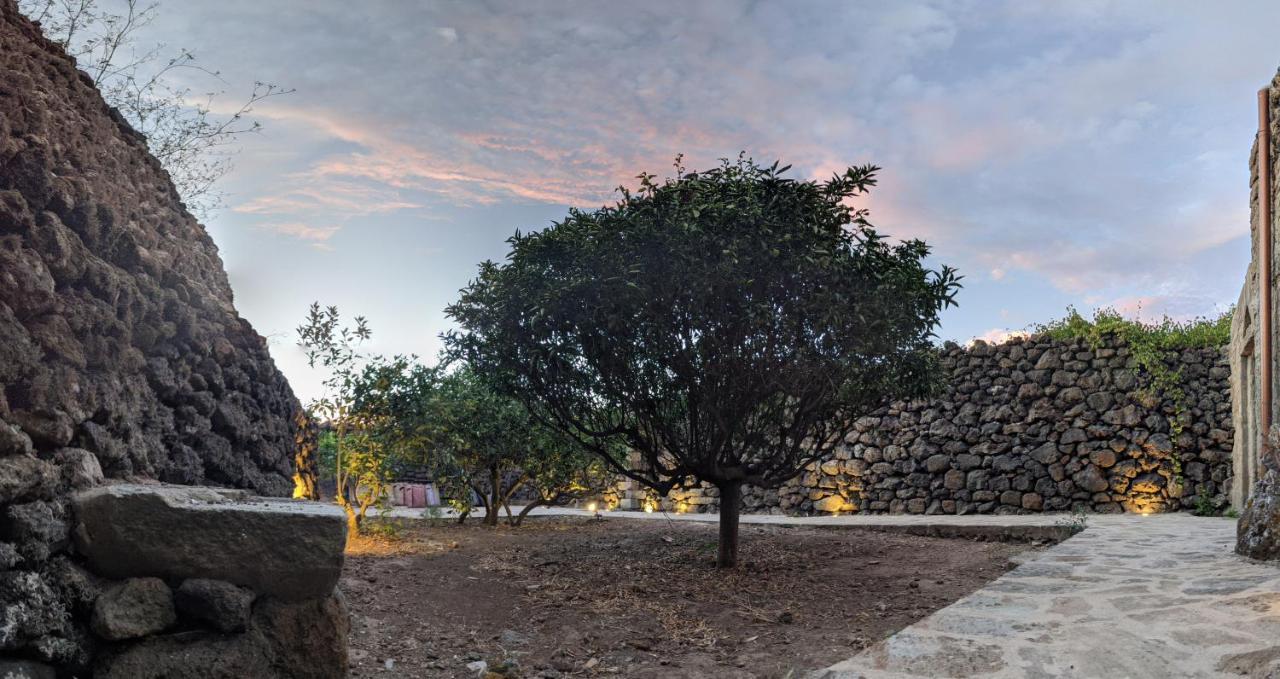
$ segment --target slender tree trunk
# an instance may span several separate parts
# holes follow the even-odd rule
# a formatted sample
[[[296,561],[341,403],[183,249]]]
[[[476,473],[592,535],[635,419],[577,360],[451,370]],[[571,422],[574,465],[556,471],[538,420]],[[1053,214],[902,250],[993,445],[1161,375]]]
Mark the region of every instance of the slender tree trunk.
[[[511,525],[515,527],[520,526],[527,515],[537,507],[546,504],[552,504],[541,497],[540,497],[535,499],[528,504],[524,506],[517,516],[514,519]]]
[[[479,486],[469,483],[468,486],[473,494],[472,498],[478,497],[485,511],[485,515],[482,519],[482,524],[488,524],[490,515],[495,511],[489,504],[489,498]]]
[[[717,561],[717,568],[732,568],[737,566],[739,538],[739,524],[741,501],[741,482],[723,482],[718,487],[720,492],[719,519],[719,539]]]
[[[347,517],[348,533],[348,538],[357,537],[360,533],[360,517],[355,510],[355,508],[343,498],[338,503],[344,511]]]
[[[486,524],[495,527],[498,525],[498,514],[502,499],[500,487],[500,475],[498,467],[495,464],[490,467],[490,480],[491,486],[490,490],[491,498],[487,509]]]

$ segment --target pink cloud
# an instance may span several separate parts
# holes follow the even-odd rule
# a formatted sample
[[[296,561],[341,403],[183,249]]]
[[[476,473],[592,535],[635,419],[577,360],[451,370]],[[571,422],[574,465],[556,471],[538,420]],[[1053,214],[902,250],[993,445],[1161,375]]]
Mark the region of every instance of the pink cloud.
[[[301,221],[290,221],[288,222],[271,222],[260,224],[260,228],[268,230],[293,238],[307,242],[311,247],[321,250],[333,250],[332,246],[327,242],[342,228],[335,225],[314,226]]]
[[[982,341],[988,344],[1002,344],[1012,339],[1028,337],[1030,333],[1024,330],[1012,330],[1005,328],[991,328],[984,333],[970,339],[966,345],[971,346],[978,341]]]

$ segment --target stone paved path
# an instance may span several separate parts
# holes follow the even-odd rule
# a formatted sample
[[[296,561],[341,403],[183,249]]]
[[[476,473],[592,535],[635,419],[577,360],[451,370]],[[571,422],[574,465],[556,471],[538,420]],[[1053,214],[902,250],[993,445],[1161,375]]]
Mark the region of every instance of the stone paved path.
[[[1235,521],[1223,518],[1202,518],[1184,514],[1089,516],[1087,530],[1039,553],[983,588],[847,660],[813,674],[813,679],[909,679],[959,677],[1087,679],[1161,679],[1215,677],[1250,677],[1280,679],[1280,565],[1251,562],[1234,554]],[[1064,518],[1058,514],[1011,516],[854,515],[835,517],[790,517],[779,515],[743,515],[743,523],[867,528],[957,535],[969,531],[1052,531]],[[717,515],[611,512],[609,518],[715,522]],[[545,515],[589,515],[581,510],[558,508],[533,512]],[[397,509],[393,515],[419,517],[423,511]]]
[[[1069,678],[1280,677],[1280,567],[1249,562],[1233,554],[1235,521],[1179,515],[1092,517],[1087,531],[1040,553],[993,583],[855,656],[814,675],[826,679],[902,679],[926,677],[990,677]]]

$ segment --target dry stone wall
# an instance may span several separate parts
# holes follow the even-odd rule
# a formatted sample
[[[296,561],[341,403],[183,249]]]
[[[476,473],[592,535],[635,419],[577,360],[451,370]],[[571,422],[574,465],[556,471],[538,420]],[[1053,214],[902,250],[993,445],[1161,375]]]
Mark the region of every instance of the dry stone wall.
[[[348,616],[343,596],[336,586],[342,569],[346,519],[336,505],[254,497],[243,491],[154,484],[113,484],[78,492],[72,499],[78,524],[73,532],[75,548],[93,574],[85,576],[81,603],[89,618],[89,636],[94,646],[93,676],[103,679],[164,679],[169,677],[339,679],[346,676]]]
[[[75,492],[117,480],[138,479],[235,487],[274,497],[290,493],[298,402],[271,360],[264,341],[235,311],[230,287],[214,242],[184,207],[166,173],[148,152],[145,141],[106,105],[88,77],[8,0],[0,0],[0,674],[89,676],[99,652],[145,630],[185,629],[181,610],[172,622],[164,588],[182,587],[181,579],[114,584],[101,581],[71,538],[78,519],[70,499]],[[97,599],[110,591],[103,603],[137,601],[147,620],[100,614]],[[251,530],[238,539],[269,552],[278,545],[256,543]],[[145,676],[130,668],[99,676]]]
[[[1149,377],[1137,368],[1125,343],[1110,337],[1096,347],[1083,340],[1057,341],[1043,336],[995,345],[979,343],[969,349],[949,345],[941,355],[949,387],[934,400],[896,403],[858,421],[856,430],[830,460],[809,469],[779,490],[745,489],[744,511],[797,513],[856,512],[937,514],[1017,513],[1082,509],[1095,512],[1147,512],[1189,509],[1204,501],[1219,509],[1226,505],[1231,481],[1232,422],[1228,364],[1224,351],[1213,348],[1187,350],[1167,357],[1168,368],[1181,371],[1185,396],[1180,403],[1165,395],[1150,394]],[[714,487],[673,492],[664,502],[675,511],[706,511],[717,506]],[[1180,417],[1181,431],[1170,422]]]

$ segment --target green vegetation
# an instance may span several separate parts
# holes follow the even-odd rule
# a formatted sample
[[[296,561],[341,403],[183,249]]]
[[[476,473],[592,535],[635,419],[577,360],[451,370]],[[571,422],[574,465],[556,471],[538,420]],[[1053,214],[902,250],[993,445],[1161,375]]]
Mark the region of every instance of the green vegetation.
[[[353,326],[343,326],[336,307],[321,308],[318,303],[312,303],[306,321],[298,328],[299,346],[305,351],[310,367],[326,371],[323,395],[307,404],[308,411],[319,421],[326,421],[333,429],[333,469],[337,487],[335,500],[347,516],[349,532],[352,536],[359,535],[362,522],[370,506],[377,501],[387,472],[379,442],[368,433],[369,421],[354,407],[355,391],[360,374],[363,357],[358,351],[359,345],[371,337],[371,332],[364,317],[355,317]]]
[[[1202,485],[1198,491],[1194,508],[1192,513],[1198,516],[1216,516],[1218,512],[1207,490],[1207,487]]]
[[[330,481],[336,478],[335,472],[337,459],[337,437],[335,432],[331,430],[325,430],[320,433],[317,440],[318,459],[317,463],[319,479]]]
[[[486,509],[486,523],[497,525],[500,510],[506,509],[510,525],[518,526],[534,507],[559,504],[604,490],[611,480],[602,460],[586,451],[577,441],[539,423],[518,400],[499,394],[463,364],[425,367],[413,356],[366,356],[357,349],[372,336],[365,319],[357,316],[350,327],[343,325],[337,308],[312,305],[305,323],[297,331],[312,367],[326,370],[323,396],[309,404],[309,410],[324,424],[316,445],[321,478],[337,482],[335,500],[347,515],[352,536],[375,527],[366,520],[369,509],[386,505],[394,470],[403,463],[425,465],[464,520],[477,496]],[[524,492],[522,512],[514,516],[508,503],[519,492]]]
[[[485,379],[530,407],[537,418],[595,451],[610,467],[663,494],[696,480],[716,486],[720,494],[720,567],[736,565],[741,486],[777,487],[842,443],[856,420],[889,400],[931,394],[941,382],[932,341],[942,308],[953,304],[960,280],[951,268],[927,269],[928,245],[916,239],[893,243],[872,229],[865,210],[852,206],[876,184],[876,166],[852,167],[824,182],[785,178],[788,167],[759,166],[741,156],[704,172],[687,172],[676,159],[676,176],[662,181],[642,173],[637,193],[622,189],[619,203],[593,211],[576,210],[543,231],[513,236],[505,263],[483,262],[478,276],[447,311],[461,329],[445,336],[447,348]],[[621,438],[642,463],[619,454],[613,442]]]
[[[1187,321],[1177,321],[1165,316],[1160,322],[1150,323],[1126,318],[1113,308],[1100,308],[1094,312],[1092,319],[1086,318],[1073,307],[1069,307],[1067,315],[1063,318],[1035,326],[1034,334],[1044,334],[1056,340],[1084,339],[1096,347],[1108,335],[1124,339],[1132,347],[1149,347],[1155,350],[1168,351],[1192,348],[1221,347],[1229,343],[1232,312],[1230,310],[1212,318],[1200,317]]]
[[[602,492],[612,479],[602,461],[573,439],[536,421],[522,403],[498,393],[464,365],[452,371],[439,373],[423,393],[425,408],[414,419],[439,456],[434,466],[437,481],[451,496],[451,502],[464,520],[470,511],[473,492],[486,510],[485,523],[496,527],[501,509],[506,511],[509,525],[518,526],[535,507],[555,505]],[[509,506],[512,498],[523,490],[523,509],[514,516]]]

